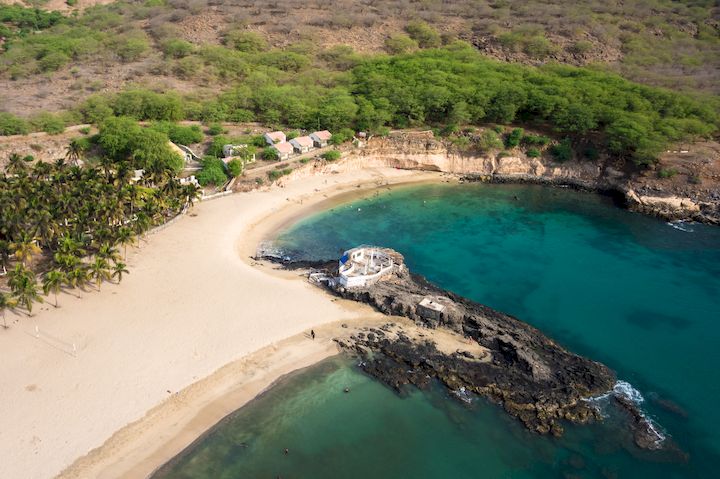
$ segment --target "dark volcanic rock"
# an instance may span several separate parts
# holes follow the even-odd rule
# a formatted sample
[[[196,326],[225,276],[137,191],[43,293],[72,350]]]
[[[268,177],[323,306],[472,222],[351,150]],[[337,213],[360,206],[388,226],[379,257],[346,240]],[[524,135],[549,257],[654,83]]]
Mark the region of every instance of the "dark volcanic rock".
[[[569,352],[535,328],[513,317],[436,287],[421,276],[411,274],[403,265],[373,284],[361,287],[345,288],[331,278],[338,276],[337,263],[325,261],[296,263],[282,259],[267,257],[291,269],[312,268],[326,280],[319,282],[335,295],[367,304],[388,315],[405,316],[429,332],[411,332],[399,324],[390,322],[378,328],[364,328],[347,339],[335,339],[342,349],[358,356],[362,370],[402,394],[408,384],[425,389],[434,378],[438,380],[464,401],[473,393],[483,396],[503,407],[506,412],[517,418],[530,430],[543,434],[562,435],[562,420],[583,424],[601,416],[597,407],[590,399],[612,391],[616,381],[614,373],[604,365]],[[635,445],[645,449],[659,449],[662,443],[653,425],[630,399],[613,393],[617,405],[630,416]],[[447,328],[463,336],[482,353],[471,353],[460,347],[454,352],[440,351],[433,339],[432,329]],[[395,255],[395,264],[403,264],[402,256],[390,249],[384,252]]]
[[[612,389],[616,379],[613,372],[603,365],[569,352],[534,328],[512,317],[438,288],[417,275],[412,275],[403,268],[379,282],[367,287],[347,289],[340,287],[330,287],[334,293],[344,298],[366,303],[387,314],[405,316],[428,328],[445,327],[464,335],[488,350],[490,357],[479,360],[462,353],[448,355],[437,350],[431,341],[413,340],[399,332],[396,339],[358,334],[349,341],[340,341],[340,346],[359,355],[364,371],[399,391],[407,384],[425,388],[431,378],[437,378],[453,391],[463,389],[486,397],[502,405],[507,412],[521,420],[527,428],[542,433],[562,434],[561,419],[583,424],[597,416],[596,408],[582,399],[604,393]],[[418,305],[427,296],[443,306],[442,311],[427,311]]]

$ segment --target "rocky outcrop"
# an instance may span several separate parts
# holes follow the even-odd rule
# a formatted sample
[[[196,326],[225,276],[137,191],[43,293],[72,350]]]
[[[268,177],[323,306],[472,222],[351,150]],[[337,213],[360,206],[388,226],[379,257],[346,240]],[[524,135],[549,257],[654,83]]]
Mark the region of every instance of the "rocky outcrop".
[[[436,378],[457,393],[476,393],[502,405],[507,412],[521,420],[526,427],[541,434],[563,434],[561,420],[583,423],[596,417],[597,410],[583,399],[610,391],[615,383],[614,374],[605,366],[569,352],[531,326],[512,317],[440,289],[418,276],[412,275],[404,268],[372,286],[348,289],[336,286],[331,289],[341,297],[365,303],[389,315],[405,316],[428,328],[449,328],[485,349],[488,353],[482,358],[459,354],[442,354],[429,340],[413,341],[401,333],[392,338],[380,331],[357,335],[341,343],[342,347],[361,356],[364,370],[395,389],[407,383],[424,388],[430,378]],[[421,307],[424,298],[430,298],[438,306],[434,309]]]
[[[598,400],[612,398],[625,414],[636,446],[647,449],[665,448],[664,438],[620,385],[613,372],[602,364],[569,352],[535,328],[515,318],[437,287],[420,276],[411,274],[403,264],[402,255],[391,250],[399,266],[378,281],[369,286],[345,288],[333,279],[338,276],[337,261],[297,261],[272,249],[262,247],[258,252],[259,258],[282,264],[288,269],[310,271],[309,278],[339,297],[367,304],[389,316],[401,316],[413,320],[414,332],[409,326],[390,322],[378,328],[367,327],[350,336],[335,339],[341,349],[359,357],[359,364],[364,371],[400,393],[409,385],[426,389],[434,378],[445,385],[455,397],[467,401],[476,393],[502,406],[506,412],[520,420],[528,429],[541,434],[562,435],[562,422],[586,423],[602,417]],[[448,346],[447,334],[456,338]],[[440,341],[441,332],[445,339]]]

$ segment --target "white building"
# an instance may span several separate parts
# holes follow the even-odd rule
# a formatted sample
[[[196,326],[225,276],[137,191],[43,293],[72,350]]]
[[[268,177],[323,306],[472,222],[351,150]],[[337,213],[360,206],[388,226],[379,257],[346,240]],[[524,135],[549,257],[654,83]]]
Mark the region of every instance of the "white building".
[[[271,147],[277,152],[280,160],[285,160],[289,159],[294,150],[293,145],[287,142],[283,142],[275,144]]]
[[[401,266],[401,264],[397,264],[393,258],[386,249],[370,246],[360,246],[347,251],[344,253],[339,262],[339,275],[337,279],[338,283],[347,288],[360,287],[372,284]]]
[[[332,134],[327,130],[323,130],[321,131],[317,131],[309,135],[314,142],[314,146],[319,148],[327,146],[331,138]]]
[[[281,131],[276,131],[272,132],[266,133],[263,136],[266,142],[271,146],[280,143],[284,143],[286,140],[286,135]]]
[[[310,136],[302,136],[295,138],[291,139],[289,142],[297,153],[306,153],[312,149],[314,145],[314,143]]]

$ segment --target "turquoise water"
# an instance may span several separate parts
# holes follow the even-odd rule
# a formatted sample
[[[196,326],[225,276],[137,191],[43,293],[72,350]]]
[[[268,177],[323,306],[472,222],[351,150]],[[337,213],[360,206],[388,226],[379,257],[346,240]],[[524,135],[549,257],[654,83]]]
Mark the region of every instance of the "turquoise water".
[[[306,219],[283,234],[278,243],[285,249],[311,252],[314,258],[337,258],[344,248],[363,243],[381,244],[402,251],[410,268],[445,288],[514,315],[534,325],[570,349],[606,363],[647,398],[641,407],[662,429],[677,450],[669,452],[645,452],[635,449],[613,415],[600,425],[568,426],[561,440],[532,435],[495,406],[479,398],[469,407],[448,398],[440,387],[428,392],[409,391],[403,398],[360,374],[349,362],[335,359],[291,377],[249,406],[237,412],[164,473],[161,477],[311,477],[435,478],[618,477],[716,477],[715,467],[720,457],[720,414],[716,408],[720,386],[720,228],[683,224],[684,232],[662,222],[615,208],[606,198],[567,190],[529,186],[475,185],[406,186],[341,205]],[[345,385],[351,386],[351,394],[342,394]]]

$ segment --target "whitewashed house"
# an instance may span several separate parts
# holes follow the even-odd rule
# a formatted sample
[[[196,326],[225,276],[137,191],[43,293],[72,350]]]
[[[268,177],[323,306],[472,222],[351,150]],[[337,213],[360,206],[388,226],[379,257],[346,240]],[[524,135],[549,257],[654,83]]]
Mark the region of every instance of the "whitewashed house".
[[[370,246],[362,246],[347,250],[339,260],[339,272],[336,281],[345,288],[360,287],[366,286],[375,282],[381,279],[394,271],[403,267],[402,263],[397,263],[395,258],[391,255],[387,249]]]
[[[314,146],[319,148],[327,146],[331,138],[332,134],[327,130],[323,130],[321,131],[317,131],[309,135],[312,140],[313,140]]]
[[[276,131],[272,132],[266,133],[263,136],[266,142],[271,146],[280,143],[284,143],[286,140],[286,135],[281,131]]]
[[[314,145],[314,143],[310,136],[303,136],[291,139],[289,142],[293,147],[296,153],[303,154],[301,153],[306,153],[312,149]]]
[[[271,147],[278,153],[278,156],[281,161],[289,159],[291,155],[294,151],[294,148],[292,144],[288,142],[283,142],[275,144]]]

